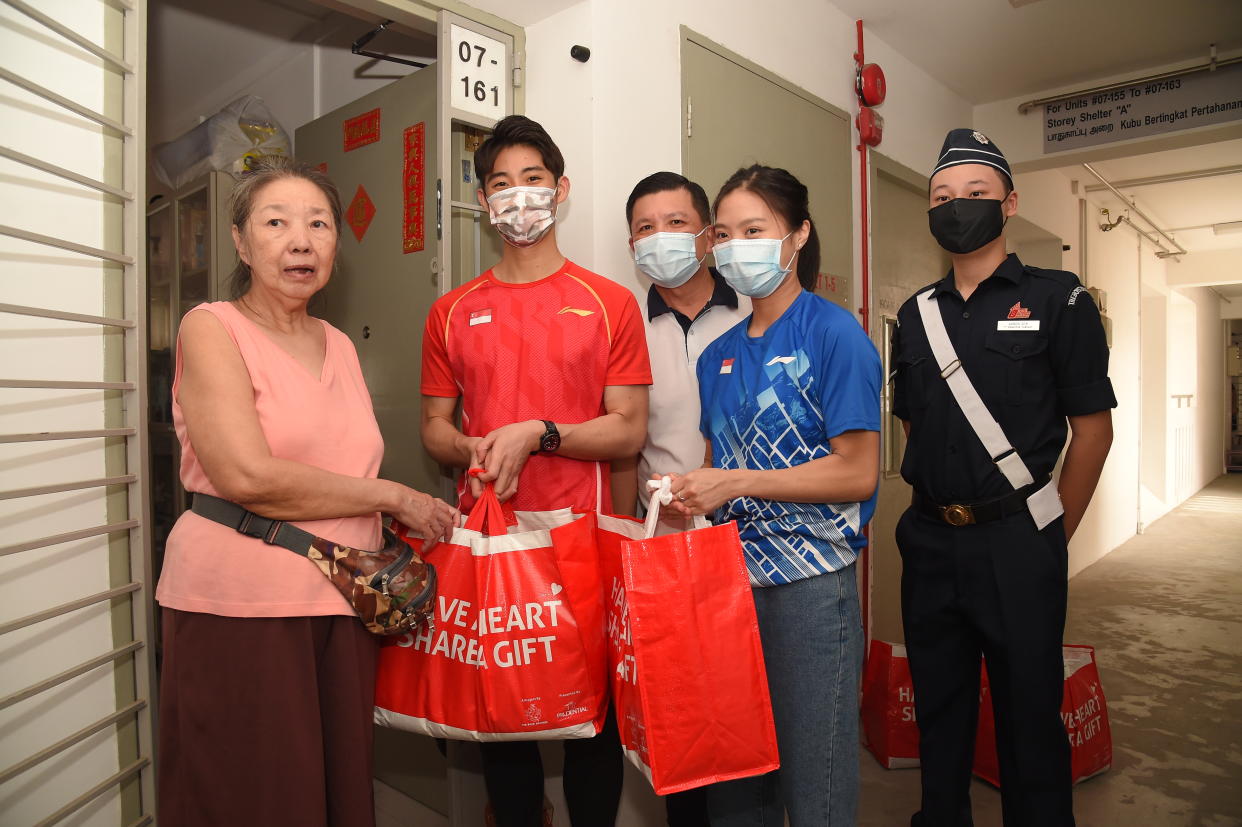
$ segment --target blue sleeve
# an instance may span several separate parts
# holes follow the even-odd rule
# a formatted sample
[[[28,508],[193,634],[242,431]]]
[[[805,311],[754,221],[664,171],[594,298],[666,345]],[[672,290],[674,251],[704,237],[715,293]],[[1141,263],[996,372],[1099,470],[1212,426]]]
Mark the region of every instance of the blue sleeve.
[[[710,443],[711,436],[709,428],[710,418],[710,408],[713,391],[710,378],[711,374],[704,370],[704,366],[712,356],[715,349],[713,345],[709,345],[700,356],[696,364],[696,370],[700,399],[700,421],[699,425],[700,431]]]
[[[850,430],[880,431],[880,415],[881,363],[878,352],[859,324],[849,315],[841,314],[839,318],[829,318],[821,327],[817,378],[820,382],[819,401],[824,420],[825,432],[830,439]]]

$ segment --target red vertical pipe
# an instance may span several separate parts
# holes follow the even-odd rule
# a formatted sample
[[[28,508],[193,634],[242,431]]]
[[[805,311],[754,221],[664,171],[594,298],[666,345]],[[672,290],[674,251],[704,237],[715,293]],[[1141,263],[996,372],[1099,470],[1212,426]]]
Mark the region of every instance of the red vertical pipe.
[[[862,292],[859,311],[861,323],[865,331],[869,333],[869,293],[870,289],[869,256],[869,212],[868,189],[868,148],[860,137],[857,147],[860,158],[860,212],[862,273]],[[863,20],[856,20],[858,49],[855,55],[856,70],[860,71],[864,63]],[[862,104],[860,97],[860,109]]]
[[[868,148],[859,135],[858,148],[860,163],[860,206],[861,294],[859,310],[860,320],[865,332],[869,333],[869,293],[870,289],[869,256]],[[860,560],[862,566],[861,601],[861,611],[864,630],[864,653],[868,652],[871,635],[870,598],[871,583],[870,525],[864,527],[864,536],[868,539]],[[856,20],[857,35],[857,51],[854,56],[856,67],[856,79],[864,63],[863,21]],[[864,105],[859,97],[860,108]]]

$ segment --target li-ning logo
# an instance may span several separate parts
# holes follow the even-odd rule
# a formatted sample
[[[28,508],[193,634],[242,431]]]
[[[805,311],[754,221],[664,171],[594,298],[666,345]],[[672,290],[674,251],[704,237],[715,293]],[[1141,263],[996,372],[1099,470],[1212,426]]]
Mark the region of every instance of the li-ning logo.
[[[558,315],[570,313],[583,317],[593,315],[595,311],[575,308],[568,306],[561,309],[558,313]]]

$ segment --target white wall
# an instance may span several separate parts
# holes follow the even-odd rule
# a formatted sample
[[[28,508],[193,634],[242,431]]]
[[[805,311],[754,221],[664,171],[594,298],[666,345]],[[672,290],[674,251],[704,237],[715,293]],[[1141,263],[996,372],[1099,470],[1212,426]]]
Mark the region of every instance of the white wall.
[[[1194,403],[1194,421],[1198,437],[1194,459],[1192,485],[1196,491],[1224,472],[1225,429],[1224,418],[1226,406],[1224,355],[1224,341],[1221,322],[1222,303],[1216,294],[1204,287],[1181,291],[1195,304],[1197,320],[1196,341],[1194,347],[1196,351],[1197,385]]]
[[[1180,262],[1156,257],[1152,248],[1124,225],[1105,233],[1099,229],[1098,211],[1105,197],[1094,193],[1087,199],[1086,282],[1105,291],[1113,332],[1109,371],[1119,406],[1113,412],[1114,442],[1094,499],[1070,547],[1070,573],[1075,574],[1131,537],[1140,523],[1150,524],[1222,472],[1223,368],[1220,326],[1222,304],[1215,293],[1201,287],[1173,291],[1177,283],[1213,283],[1233,260],[1234,250],[1186,255]],[[1071,177],[1058,169],[1018,174],[1014,179],[1019,197],[1019,214],[1062,238],[1072,248],[1064,256],[1064,268],[1082,273],[1083,252],[1079,234],[1079,196],[1073,193]],[[1197,439],[1186,460],[1189,464],[1187,490],[1178,491],[1175,435],[1178,424],[1193,424]],[[1189,377],[1193,377],[1195,398],[1192,409],[1178,409],[1169,394],[1182,392]],[[1192,319],[1188,333],[1178,329],[1177,314],[1169,308],[1174,300],[1186,301]],[[1187,375],[1187,363],[1198,367]]]
[[[1088,222],[1087,261],[1090,284],[1107,292],[1107,315],[1112,319],[1113,335],[1109,371],[1119,406],[1113,415],[1114,441],[1095,496],[1070,547],[1070,574],[1076,573],[1134,535],[1138,516],[1139,430],[1139,310],[1140,256],[1138,243],[1133,234],[1119,232],[1101,233],[1096,222]],[[1072,248],[1064,255],[1063,266],[1071,271],[1082,272],[1082,245],[1079,238],[1078,197],[1072,193],[1071,179],[1055,170],[1016,175],[1019,214],[1062,238]]]
[[[737,0],[688,0],[684,2],[585,0],[527,28],[528,64],[527,115],[544,124],[565,152],[575,203],[558,230],[568,255],[640,292],[647,288],[633,267],[626,244],[623,206],[635,182],[659,169],[681,170],[681,132],[680,25],[689,27],[853,115],[856,110],[853,87],[854,20],[826,2],[810,4],[796,0],[772,0],[757,14],[754,6]],[[929,168],[948,129],[970,124],[971,107],[873,36],[866,37],[866,59],[882,64],[888,78],[888,100],[879,110],[887,121],[882,152],[915,169]],[[571,44],[589,45],[593,55],[586,66],[575,62],[567,55]],[[503,15],[502,4],[481,2],[474,4]],[[850,183],[857,206],[857,155]],[[857,249],[854,258],[857,279],[861,264]]]
[[[121,248],[119,202],[5,159],[0,162],[0,223],[97,247]],[[0,104],[0,144],[118,186],[119,137],[7,83]],[[6,622],[110,588],[107,537],[94,538],[0,557],[0,622]],[[119,285],[120,268],[44,246],[0,236],[0,302],[103,315],[105,284]],[[0,49],[6,68],[115,119],[122,118],[119,75],[98,69],[99,61],[68,44],[6,5],[0,5]],[[0,765],[8,767],[116,710],[112,670],[105,666],[0,711]],[[104,348],[101,330],[87,325],[0,314],[0,373],[4,378],[103,381]],[[12,693],[113,648],[107,603],[11,632],[0,639],[0,697]],[[0,822],[32,825],[118,770],[118,746],[112,729],[107,729],[0,787]],[[102,439],[0,444],[0,489],[8,490],[106,476]],[[58,494],[0,500],[0,544],[6,545],[108,522],[102,488]],[[0,388],[0,434],[102,428],[104,406],[102,392]],[[41,0],[37,7],[91,39],[119,50],[120,12],[107,3],[82,4],[76,0]],[[122,820],[118,796],[111,790],[72,821],[76,825],[116,825]]]

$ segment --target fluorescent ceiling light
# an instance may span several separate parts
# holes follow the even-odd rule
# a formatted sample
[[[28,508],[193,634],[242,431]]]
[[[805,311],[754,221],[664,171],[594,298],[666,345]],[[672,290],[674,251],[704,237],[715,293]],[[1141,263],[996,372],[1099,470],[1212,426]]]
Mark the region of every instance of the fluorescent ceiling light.
[[[1233,221],[1214,224],[1212,226],[1213,233],[1217,235],[1237,233],[1242,233],[1242,221]]]

